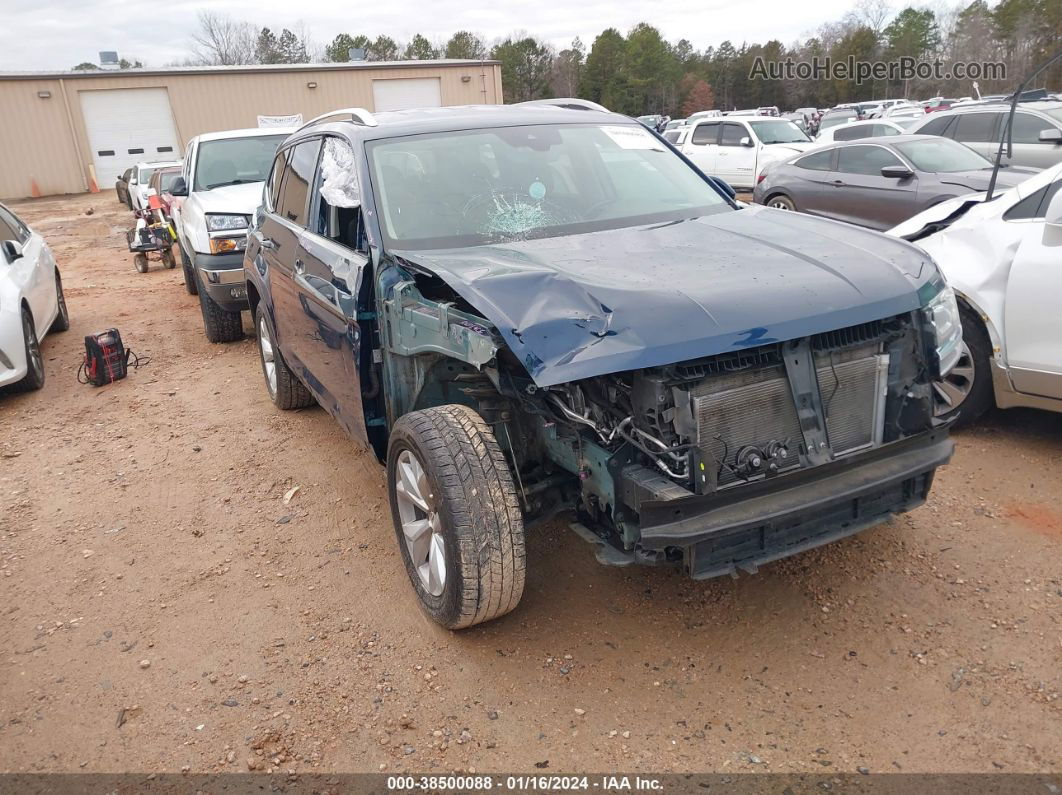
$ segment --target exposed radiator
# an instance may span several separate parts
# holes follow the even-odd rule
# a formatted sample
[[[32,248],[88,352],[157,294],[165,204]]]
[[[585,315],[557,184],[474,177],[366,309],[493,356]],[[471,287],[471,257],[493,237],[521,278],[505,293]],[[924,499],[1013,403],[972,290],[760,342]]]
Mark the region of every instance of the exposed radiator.
[[[786,442],[792,453],[790,469],[799,466],[798,450],[804,442],[784,367],[767,367],[759,369],[705,378],[691,390],[694,415],[698,430],[698,445],[711,460],[733,464],[738,451],[749,444],[762,449],[771,441]],[[881,443],[889,355],[879,353],[875,343],[839,351],[823,351],[815,354],[817,374],[829,441],[836,457]],[[724,465],[719,471],[718,486],[723,487],[740,482],[741,478]]]

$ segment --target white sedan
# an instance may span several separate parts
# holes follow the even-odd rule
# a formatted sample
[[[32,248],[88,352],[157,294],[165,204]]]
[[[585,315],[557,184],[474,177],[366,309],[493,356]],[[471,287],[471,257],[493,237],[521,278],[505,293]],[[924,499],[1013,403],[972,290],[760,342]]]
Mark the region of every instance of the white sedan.
[[[899,135],[905,132],[904,128],[898,124],[882,119],[870,119],[872,120],[854,121],[828,128],[819,133],[815,140],[815,145],[873,137]]]
[[[938,414],[947,417],[958,415],[964,423],[973,421],[994,403],[1001,408],[1021,406],[1062,411],[1062,315],[1057,304],[1062,291],[1062,163],[1041,172],[985,203],[983,193],[955,198],[934,206],[891,229],[887,234],[907,239],[931,254],[959,298],[964,348],[961,360],[948,377],[937,385]]]
[[[45,378],[44,364],[39,341],[48,331],[66,331],[69,327],[69,317],[63,293],[60,275],[50,249],[39,234],[33,231],[6,207],[0,204],[0,386],[15,385],[17,389],[29,390],[42,388]]]

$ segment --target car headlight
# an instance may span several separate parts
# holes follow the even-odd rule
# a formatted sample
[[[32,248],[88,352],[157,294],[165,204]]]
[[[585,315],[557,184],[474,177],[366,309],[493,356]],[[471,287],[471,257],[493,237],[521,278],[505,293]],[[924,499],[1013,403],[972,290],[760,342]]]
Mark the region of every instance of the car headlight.
[[[225,238],[211,238],[209,241],[211,254],[218,254],[242,251],[246,249],[246,237],[229,237]]]
[[[923,309],[934,333],[935,348],[938,360],[940,376],[947,375],[957,363],[961,355],[962,341],[962,330],[958,306],[954,292],[951,287],[944,287]]]
[[[207,214],[206,218],[209,231],[232,231],[245,229],[248,225],[248,219],[246,215],[224,214]]]

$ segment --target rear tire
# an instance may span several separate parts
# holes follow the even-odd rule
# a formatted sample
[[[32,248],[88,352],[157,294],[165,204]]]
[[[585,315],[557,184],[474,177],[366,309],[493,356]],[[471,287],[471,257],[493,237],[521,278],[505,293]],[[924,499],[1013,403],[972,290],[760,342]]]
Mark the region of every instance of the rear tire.
[[[464,405],[446,405],[408,413],[397,420],[390,436],[387,467],[390,502],[396,534],[409,577],[423,609],[434,621],[450,629],[464,628],[502,616],[517,606],[524,588],[526,564],[523,521],[510,469],[491,429],[477,412]]]
[[[29,310],[23,306],[21,311],[27,369],[27,373],[15,386],[15,390],[27,392],[41,389],[45,382],[45,373],[40,346],[35,330],[35,325]]]
[[[777,209],[789,211],[796,211],[795,203],[789,197],[782,195],[776,195],[768,199],[765,203],[768,206]]]
[[[237,341],[243,337],[241,313],[227,311],[217,304],[203,289],[201,284],[198,284],[198,291],[205,331],[208,340],[213,343],[221,343]]]
[[[139,273],[147,273],[149,268],[149,263],[146,254],[142,253],[136,253],[134,257],[134,266]]]
[[[315,401],[314,397],[288,367],[276,344],[274,335],[264,309],[260,303],[255,314],[255,327],[262,368],[268,394],[275,405],[282,410],[300,409],[314,405]]]
[[[965,305],[960,304],[960,316],[963,333],[962,341],[964,349],[959,361],[946,377],[934,385],[935,413],[938,418],[948,420],[958,417],[953,427],[959,428],[969,426],[978,420],[994,403],[991,367],[992,348],[991,342],[979,316]]]
[[[50,328],[50,332],[66,332],[70,327],[70,321],[69,314],[65,299],[60,275],[57,270],[55,276],[58,311],[57,315]]]

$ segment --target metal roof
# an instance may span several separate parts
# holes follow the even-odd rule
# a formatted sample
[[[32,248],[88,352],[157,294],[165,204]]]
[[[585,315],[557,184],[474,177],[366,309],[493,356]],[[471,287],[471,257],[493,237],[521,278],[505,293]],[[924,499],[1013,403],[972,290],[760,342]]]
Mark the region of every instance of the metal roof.
[[[498,65],[497,60],[433,59],[429,60],[374,61],[361,61],[333,63],[281,64],[258,64],[215,66],[193,66],[150,68],[134,68],[118,70],[102,69],[74,71],[14,71],[0,72],[0,80],[12,80],[102,78],[132,78],[148,76],[175,76],[199,74],[240,74],[316,71],[339,71],[365,69],[399,69],[445,67],[460,67],[473,68],[485,65]]]

